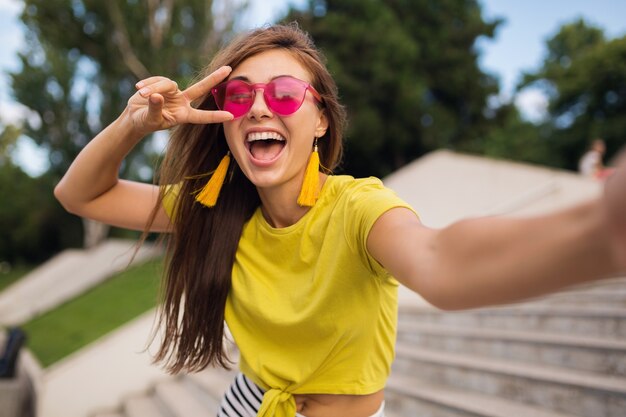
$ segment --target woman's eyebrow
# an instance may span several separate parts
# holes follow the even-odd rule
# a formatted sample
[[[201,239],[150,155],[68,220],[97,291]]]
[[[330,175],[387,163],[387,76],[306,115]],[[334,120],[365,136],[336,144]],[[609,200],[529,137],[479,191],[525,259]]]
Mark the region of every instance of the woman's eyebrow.
[[[236,76],[228,80],[239,80],[244,81],[248,83],[251,83],[250,79],[247,76],[243,75],[239,75],[241,76]],[[288,74],[282,74],[274,76],[270,79],[270,82],[278,78],[285,77],[292,77],[293,79],[293,76]]]

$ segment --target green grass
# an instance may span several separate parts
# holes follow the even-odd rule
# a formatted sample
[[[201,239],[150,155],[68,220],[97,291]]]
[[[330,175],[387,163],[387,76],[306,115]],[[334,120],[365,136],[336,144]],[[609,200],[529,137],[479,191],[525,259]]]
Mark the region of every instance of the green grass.
[[[43,367],[47,367],[142,314],[155,306],[162,269],[162,261],[158,259],[129,269],[103,283],[84,294],[22,325],[28,336],[27,345],[38,359]]]
[[[24,276],[34,268],[33,266],[19,265],[13,267],[7,272],[0,272],[0,292]]]

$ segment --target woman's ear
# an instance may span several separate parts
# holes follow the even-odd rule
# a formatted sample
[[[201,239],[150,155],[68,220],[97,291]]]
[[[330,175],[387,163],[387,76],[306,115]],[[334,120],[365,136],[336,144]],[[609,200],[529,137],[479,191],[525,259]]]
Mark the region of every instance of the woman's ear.
[[[320,112],[319,118],[316,125],[314,137],[320,138],[325,135],[326,132],[329,126],[329,122],[324,109],[323,108]]]

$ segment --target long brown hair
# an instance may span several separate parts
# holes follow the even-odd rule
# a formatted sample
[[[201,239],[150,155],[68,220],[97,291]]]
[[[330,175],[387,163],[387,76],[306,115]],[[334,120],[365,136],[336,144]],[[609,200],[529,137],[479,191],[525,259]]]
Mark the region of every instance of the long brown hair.
[[[164,336],[154,360],[164,362],[167,370],[173,373],[183,370],[198,371],[210,365],[228,367],[229,361],[223,350],[225,304],[231,285],[231,272],[243,226],[261,203],[256,188],[233,163],[215,208],[208,208],[195,202],[193,195],[208,181],[206,173],[212,173],[228,150],[222,124],[194,125],[179,125],[172,134],[159,174],[162,201],[166,190],[174,190],[177,194],[174,210],[173,229],[168,241],[163,289],[163,302],[160,309],[159,322],[164,328]],[[326,133],[318,142],[321,165],[332,170],[340,162],[345,121],[345,111],[338,101],[336,84],[325,66],[325,61],[308,35],[292,23],[261,28],[241,35],[216,55],[198,79],[203,78],[221,66],[228,65],[234,68],[251,56],[273,49],[284,49],[293,55],[312,75],[312,84],[321,95],[329,126]],[[217,109],[212,96],[208,94],[194,106],[203,109]],[[179,184],[179,187],[163,187],[168,184]]]

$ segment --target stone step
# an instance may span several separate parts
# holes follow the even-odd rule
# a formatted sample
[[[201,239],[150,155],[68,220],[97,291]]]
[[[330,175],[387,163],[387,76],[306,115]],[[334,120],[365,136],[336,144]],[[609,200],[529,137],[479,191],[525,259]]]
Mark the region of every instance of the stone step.
[[[168,417],[166,413],[165,415],[162,408],[154,396],[155,395],[145,395],[141,396],[133,397],[127,399],[124,404],[124,415],[127,417]]]
[[[414,347],[403,343],[398,343],[396,349],[397,355],[394,365],[394,373],[413,376],[417,382],[424,382],[484,394],[576,416],[611,417],[623,417],[626,409],[626,378],[603,376],[586,372],[535,365],[516,363],[502,359],[491,359],[474,355],[444,352]]]
[[[564,293],[560,293],[538,298],[527,302],[530,304],[546,305],[557,305],[581,307],[592,307],[596,306],[626,308],[626,288],[619,288],[612,290],[610,289],[594,291]]]
[[[223,393],[218,386],[203,386],[194,375],[185,375],[181,381],[189,392],[196,397],[198,401],[202,403],[213,415],[216,415],[219,409]]]
[[[411,377],[393,373],[390,378],[385,391],[386,403],[386,414],[396,413],[398,415],[416,417],[574,417],[573,415],[547,410],[537,407],[531,406],[492,396],[420,382]]]
[[[227,389],[229,388],[237,373],[236,368],[229,370],[215,368],[208,371],[204,371],[187,375],[185,377],[197,387],[203,391],[206,395],[210,396],[217,409],[218,409],[222,398]]]
[[[591,337],[605,337],[611,339],[626,338],[626,308],[612,307],[581,307],[553,305],[542,305],[527,303],[513,306],[485,308],[459,312],[443,312],[428,307],[415,305],[406,305],[401,307],[399,313],[399,323],[407,321],[473,328],[478,327],[496,329],[517,329],[566,334],[576,334]]]
[[[528,303],[567,305],[578,307],[582,306],[587,307],[626,307],[626,278],[614,278],[610,279],[578,285],[555,293],[539,297],[533,300],[529,300]]]
[[[103,413],[98,413],[93,415],[93,417],[126,417],[125,415],[120,413],[114,412],[101,412]]]
[[[561,367],[606,375],[626,377],[626,341],[613,339],[549,333],[496,329],[472,328],[431,324],[402,322],[398,329],[398,340],[411,345],[438,351],[454,352],[505,359],[517,362],[531,363],[556,367]]]
[[[576,285],[562,291],[566,293],[571,292],[585,292],[589,293],[598,291],[602,292],[608,290],[621,290],[626,289],[626,277],[617,277],[603,280]]]
[[[223,394],[230,385],[236,374],[236,370],[226,370],[219,368],[207,368],[201,372],[183,375],[173,378],[160,381],[147,392],[143,394],[135,394],[126,398],[120,406],[112,410],[103,410],[92,415],[92,417],[105,417],[110,414],[119,417],[173,417],[192,416],[204,417],[217,415]]]
[[[7,326],[19,325],[39,315],[44,313],[98,285],[112,276],[124,270],[131,264],[135,265],[144,262],[157,256],[162,252],[159,247],[147,242],[135,253],[136,242],[117,239],[110,239],[93,248],[82,250],[68,250],[63,252],[37,268],[11,286],[0,293],[0,325]]]
[[[185,416],[204,417],[217,415],[224,392],[228,389],[237,372],[238,352],[234,345],[226,344],[228,355],[232,362],[232,370],[227,370],[220,368],[208,368],[196,373],[169,376],[156,382],[144,392],[135,392],[126,397],[117,406],[105,408],[93,413],[88,417],[104,417],[110,413],[120,417],[180,417]]]
[[[211,409],[193,393],[189,389],[188,385],[181,380],[175,380],[158,384],[155,388],[156,395],[166,408],[169,413],[164,415],[174,417],[215,417],[217,410]]]

